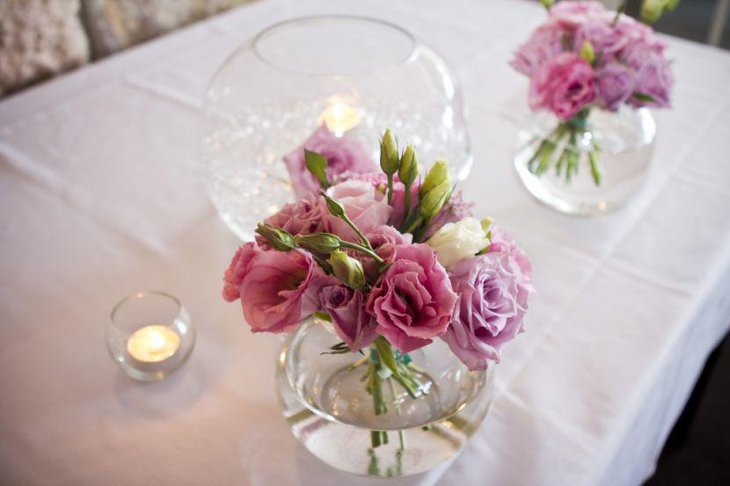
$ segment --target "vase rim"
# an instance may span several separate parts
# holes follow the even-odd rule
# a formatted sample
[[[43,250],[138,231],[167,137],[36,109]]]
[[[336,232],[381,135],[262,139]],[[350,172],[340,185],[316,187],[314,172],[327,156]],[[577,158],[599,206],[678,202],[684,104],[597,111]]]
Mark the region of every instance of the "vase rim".
[[[373,17],[362,15],[336,14],[326,14],[290,18],[273,24],[260,31],[252,40],[252,48],[256,56],[263,62],[277,69],[292,71],[302,75],[321,76],[325,77],[338,76],[343,77],[368,74],[405,63],[416,53],[418,43],[414,35],[404,28],[394,23]],[[303,29],[315,27],[341,26],[350,23],[352,28],[346,38],[339,38],[337,42],[321,43],[308,49],[303,43],[298,43],[299,54],[305,54],[320,62],[332,59],[336,54],[335,50],[349,47],[353,50],[364,47],[366,51],[358,54],[354,52],[348,57],[357,59],[366,65],[356,68],[343,67],[342,61],[331,68],[322,68],[297,66],[296,62],[303,63],[305,59],[293,59],[289,51],[283,53],[274,49],[267,49],[265,43],[275,41],[276,37],[297,28]],[[357,45],[358,37],[357,26],[381,29],[381,34],[389,34],[389,39],[382,41],[387,35],[369,35],[367,45],[363,44]],[[383,46],[376,46],[381,41]],[[382,47],[375,52],[375,47]]]

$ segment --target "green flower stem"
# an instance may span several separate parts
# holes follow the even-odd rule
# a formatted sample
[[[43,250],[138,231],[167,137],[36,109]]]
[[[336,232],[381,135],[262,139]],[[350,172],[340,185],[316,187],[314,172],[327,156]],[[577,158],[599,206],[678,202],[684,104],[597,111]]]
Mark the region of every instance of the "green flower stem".
[[[568,144],[565,148],[562,155],[566,160],[566,182],[570,185],[573,175],[577,173],[577,167],[580,155],[576,146],[577,140],[576,129],[571,127]]]
[[[406,233],[410,233],[412,234],[417,227],[422,224],[424,220],[422,216],[418,215],[413,218],[405,227],[402,232]]]
[[[602,178],[602,174],[599,161],[599,148],[597,144],[593,141],[592,145],[593,149],[588,152],[589,161],[591,172],[594,182],[596,186],[600,186]]]
[[[404,207],[403,222],[407,221],[409,214],[410,210],[411,196],[411,184],[405,184],[404,203]]]
[[[393,193],[393,174],[388,173],[386,174],[387,178],[387,201],[389,205],[392,203]]]
[[[403,387],[410,396],[415,399],[427,393],[413,375],[412,369],[418,370],[415,366],[411,367],[411,358],[407,355],[403,355],[395,351],[387,340],[381,336],[376,339],[367,358],[368,367],[363,379],[367,392],[372,396],[374,415],[380,415],[388,412],[388,407],[383,392],[383,384],[387,380],[396,414],[401,414],[400,405],[397,398],[396,382]],[[371,431],[371,442],[373,448],[388,443],[387,431]],[[399,432],[400,449],[401,453],[405,446],[404,436]],[[362,364],[363,360],[357,362]]]
[[[341,247],[355,250],[365,254],[372,258],[381,265],[385,264],[385,261],[370,248],[343,240],[339,243]]]

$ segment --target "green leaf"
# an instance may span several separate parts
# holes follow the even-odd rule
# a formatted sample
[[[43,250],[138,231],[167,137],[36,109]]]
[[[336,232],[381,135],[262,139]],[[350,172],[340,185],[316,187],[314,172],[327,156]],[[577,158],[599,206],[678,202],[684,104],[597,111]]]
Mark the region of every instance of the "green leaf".
[[[305,164],[310,173],[316,177],[320,183],[321,187],[326,188],[330,187],[330,184],[327,178],[326,171],[328,163],[326,158],[319,154],[310,150],[304,149],[305,153]]]
[[[648,94],[639,92],[635,92],[631,96],[639,101],[646,103],[655,103],[656,101],[654,97]]]
[[[315,318],[328,322],[332,322],[329,314],[325,312],[319,311],[317,311],[313,314]],[[339,344],[343,344],[345,343],[341,343]]]

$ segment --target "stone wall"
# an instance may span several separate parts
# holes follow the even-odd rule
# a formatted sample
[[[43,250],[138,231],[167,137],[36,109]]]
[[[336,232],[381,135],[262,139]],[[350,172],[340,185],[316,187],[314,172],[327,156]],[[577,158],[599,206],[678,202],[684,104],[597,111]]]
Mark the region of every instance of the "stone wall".
[[[252,0],[0,0],[0,96],[63,72],[95,59],[100,58],[243,3]]]
[[[79,0],[1,0],[0,5],[0,95],[20,88],[82,64],[89,60],[89,45],[86,34],[78,16],[80,5]]]

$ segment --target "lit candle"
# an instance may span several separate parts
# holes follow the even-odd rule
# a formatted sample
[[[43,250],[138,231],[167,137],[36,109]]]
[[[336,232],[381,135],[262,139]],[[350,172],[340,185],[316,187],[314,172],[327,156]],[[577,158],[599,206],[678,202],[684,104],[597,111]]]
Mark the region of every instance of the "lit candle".
[[[324,122],[330,130],[336,134],[340,135],[346,131],[351,129],[359,124],[361,116],[358,109],[343,102],[337,98],[332,98],[329,107],[323,111],[320,117],[320,122]]]
[[[179,348],[181,343],[180,336],[169,327],[161,325],[148,325],[137,330],[131,335],[127,342],[127,350],[130,356],[139,361],[145,363],[159,363],[169,358],[175,354]]]

